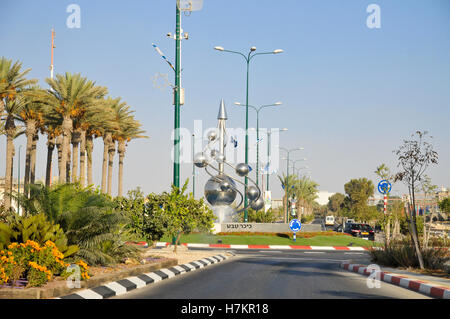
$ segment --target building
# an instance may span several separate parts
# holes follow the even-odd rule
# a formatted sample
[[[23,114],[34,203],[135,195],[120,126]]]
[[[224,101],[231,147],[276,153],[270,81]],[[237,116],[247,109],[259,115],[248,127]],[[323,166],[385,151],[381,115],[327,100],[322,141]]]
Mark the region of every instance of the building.
[[[315,201],[321,205],[325,205],[328,204],[329,200],[329,196],[330,197],[337,193],[333,193],[326,191],[319,191],[317,195],[318,195],[318,197]]]
[[[5,190],[5,178],[0,178],[0,205],[3,204],[3,200],[5,191],[11,192],[18,192],[18,183],[17,179],[13,179],[12,187],[13,188],[9,190]],[[13,199],[11,205],[14,210],[17,211],[17,201]],[[20,192],[23,192],[23,178],[20,182]]]

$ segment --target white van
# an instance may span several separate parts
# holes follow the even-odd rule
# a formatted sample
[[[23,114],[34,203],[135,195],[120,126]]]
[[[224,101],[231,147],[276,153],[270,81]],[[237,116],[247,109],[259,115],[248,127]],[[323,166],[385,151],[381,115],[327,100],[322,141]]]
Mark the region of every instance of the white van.
[[[328,226],[334,226],[335,220],[334,216],[326,216],[325,221],[325,225]]]

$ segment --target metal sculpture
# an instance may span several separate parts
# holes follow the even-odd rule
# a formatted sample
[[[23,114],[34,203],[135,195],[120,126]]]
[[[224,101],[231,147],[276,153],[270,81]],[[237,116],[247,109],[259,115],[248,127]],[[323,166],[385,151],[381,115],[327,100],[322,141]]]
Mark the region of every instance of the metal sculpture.
[[[202,152],[196,154],[194,158],[194,164],[199,168],[204,168],[207,174],[211,176],[205,185],[205,198],[211,204],[212,208],[220,223],[225,222],[231,222],[234,215],[251,207],[255,210],[261,210],[264,206],[264,201],[261,195],[261,191],[254,181],[248,175],[251,169],[247,164],[241,163],[234,166],[227,162],[225,155],[225,149],[227,140],[226,125],[227,115],[223,98],[220,104],[218,116],[218,126],[216,130],[212,131],[208,134],[208,143]],[[246,186],[243,182],[239,181],[239,177],[246,177],[255,186],[248,186],[246,191],[247,197],[249,200],[248,205],[239,209],[244,200],[243,193],[236,187],[237,183]],[[234,172],[238,177],[233,177],[224,170],[225,166],[232,168]],[[239,202],[236,206],[237,210],[230,206],[235,202],[237,195],[241,196]],[[208,170],[210,168],[215,171],[215,175]]]

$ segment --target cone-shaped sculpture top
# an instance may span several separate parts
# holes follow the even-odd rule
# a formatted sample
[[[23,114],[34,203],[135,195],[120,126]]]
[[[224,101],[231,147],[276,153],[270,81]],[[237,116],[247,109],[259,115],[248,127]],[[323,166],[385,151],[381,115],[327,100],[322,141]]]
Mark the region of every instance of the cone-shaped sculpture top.
[[[227,115],[225,106],[224,101],[222,98],[221,101],[218,115],[217,119],[220,120],[227,120]]]

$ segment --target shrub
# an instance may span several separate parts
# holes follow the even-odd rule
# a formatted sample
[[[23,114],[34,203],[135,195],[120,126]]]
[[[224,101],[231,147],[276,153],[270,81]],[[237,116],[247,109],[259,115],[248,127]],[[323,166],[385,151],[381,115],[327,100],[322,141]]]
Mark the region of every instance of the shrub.
[[[375,250],[373,249],[369,250],[372,258],[372,261],[381,265],[392,267],[419,268],[419,263],[414,246],[410,241],[405,240],[405,241],[392,242],[382,250]],[[424,262],[424,267],[427,269],[443,269],[445,261],[449,256],[448,248],[422,248],[421,251]]]
[[[76,245],[80,248],[73,257],[82,258],[92,265],[105,265],[114,264],[136,256],[139,248],[125,244],[127,235],[125,231],[126,227],[129,223],[128,217],[115,209],[118,205],[112,201],[110,197],[91,188],[82,188],[77,184],[63,184],[47,187],[41,184],[30,185],[30,194],[29,198],[20,193],[18,197],[25,211],[30,215],[45,215],[50,221],[60,225],[69,245]]]
[[[32,287],[41,286],[51,280],[54,275],[58,275],[67,276],[66,267],[70,265],[64,261],[64,254],[58,248],[55,243],[51,241],[46,241],[42,247],[39,243],[29,240],[24,243],[14,242],[8,245],[6,249],[0,251],[0,284],[9,283],[15,284],[18,279],[25,278],[28,280],[28,286]],[[82,278],[85,279],[89,278],[88,271],[89,267],[82,260],[77,262],[86,266],[82,268]]]
[[[47,221],[44,214],[38,214],[38,215],[27,217],[15,215],[9,217],[7,223],[0,223],[0,249],[4,249],[8,245],[13,242],[24,243],[30,241],[36,242],[41,245],[49,241],[53,242],[64,255],[65,257],[69,257],[78,251],[78,245],[73,245],[69,246],[67,238],[60,226],[49,221]]]
[[[106,209],[98,209],[91,207],[81,209],[76,212],[69,212],[62,214],[61,218],[63,222],[69,244],[78,244],[79,250],[75,256],[82,258],[92,265],[109,265],[122,262],[127,258],[133,258],[138,256],[140,249],[141,248],[125,244],[127,243],[122,239],[122,234],[127,218],[119,212],[113,211],[109,211]]]
[[[268,209],[266,213],[264,209],[257,211],[254,210],[250,208],[246,211],[248,212],[247,217],[248,223],[271,223],[275,222],[276,218],[276,214],[275,213],[272,209]],[[243,211],[238,214],[238,221],[240,222],[244,222],[244,211]]]

